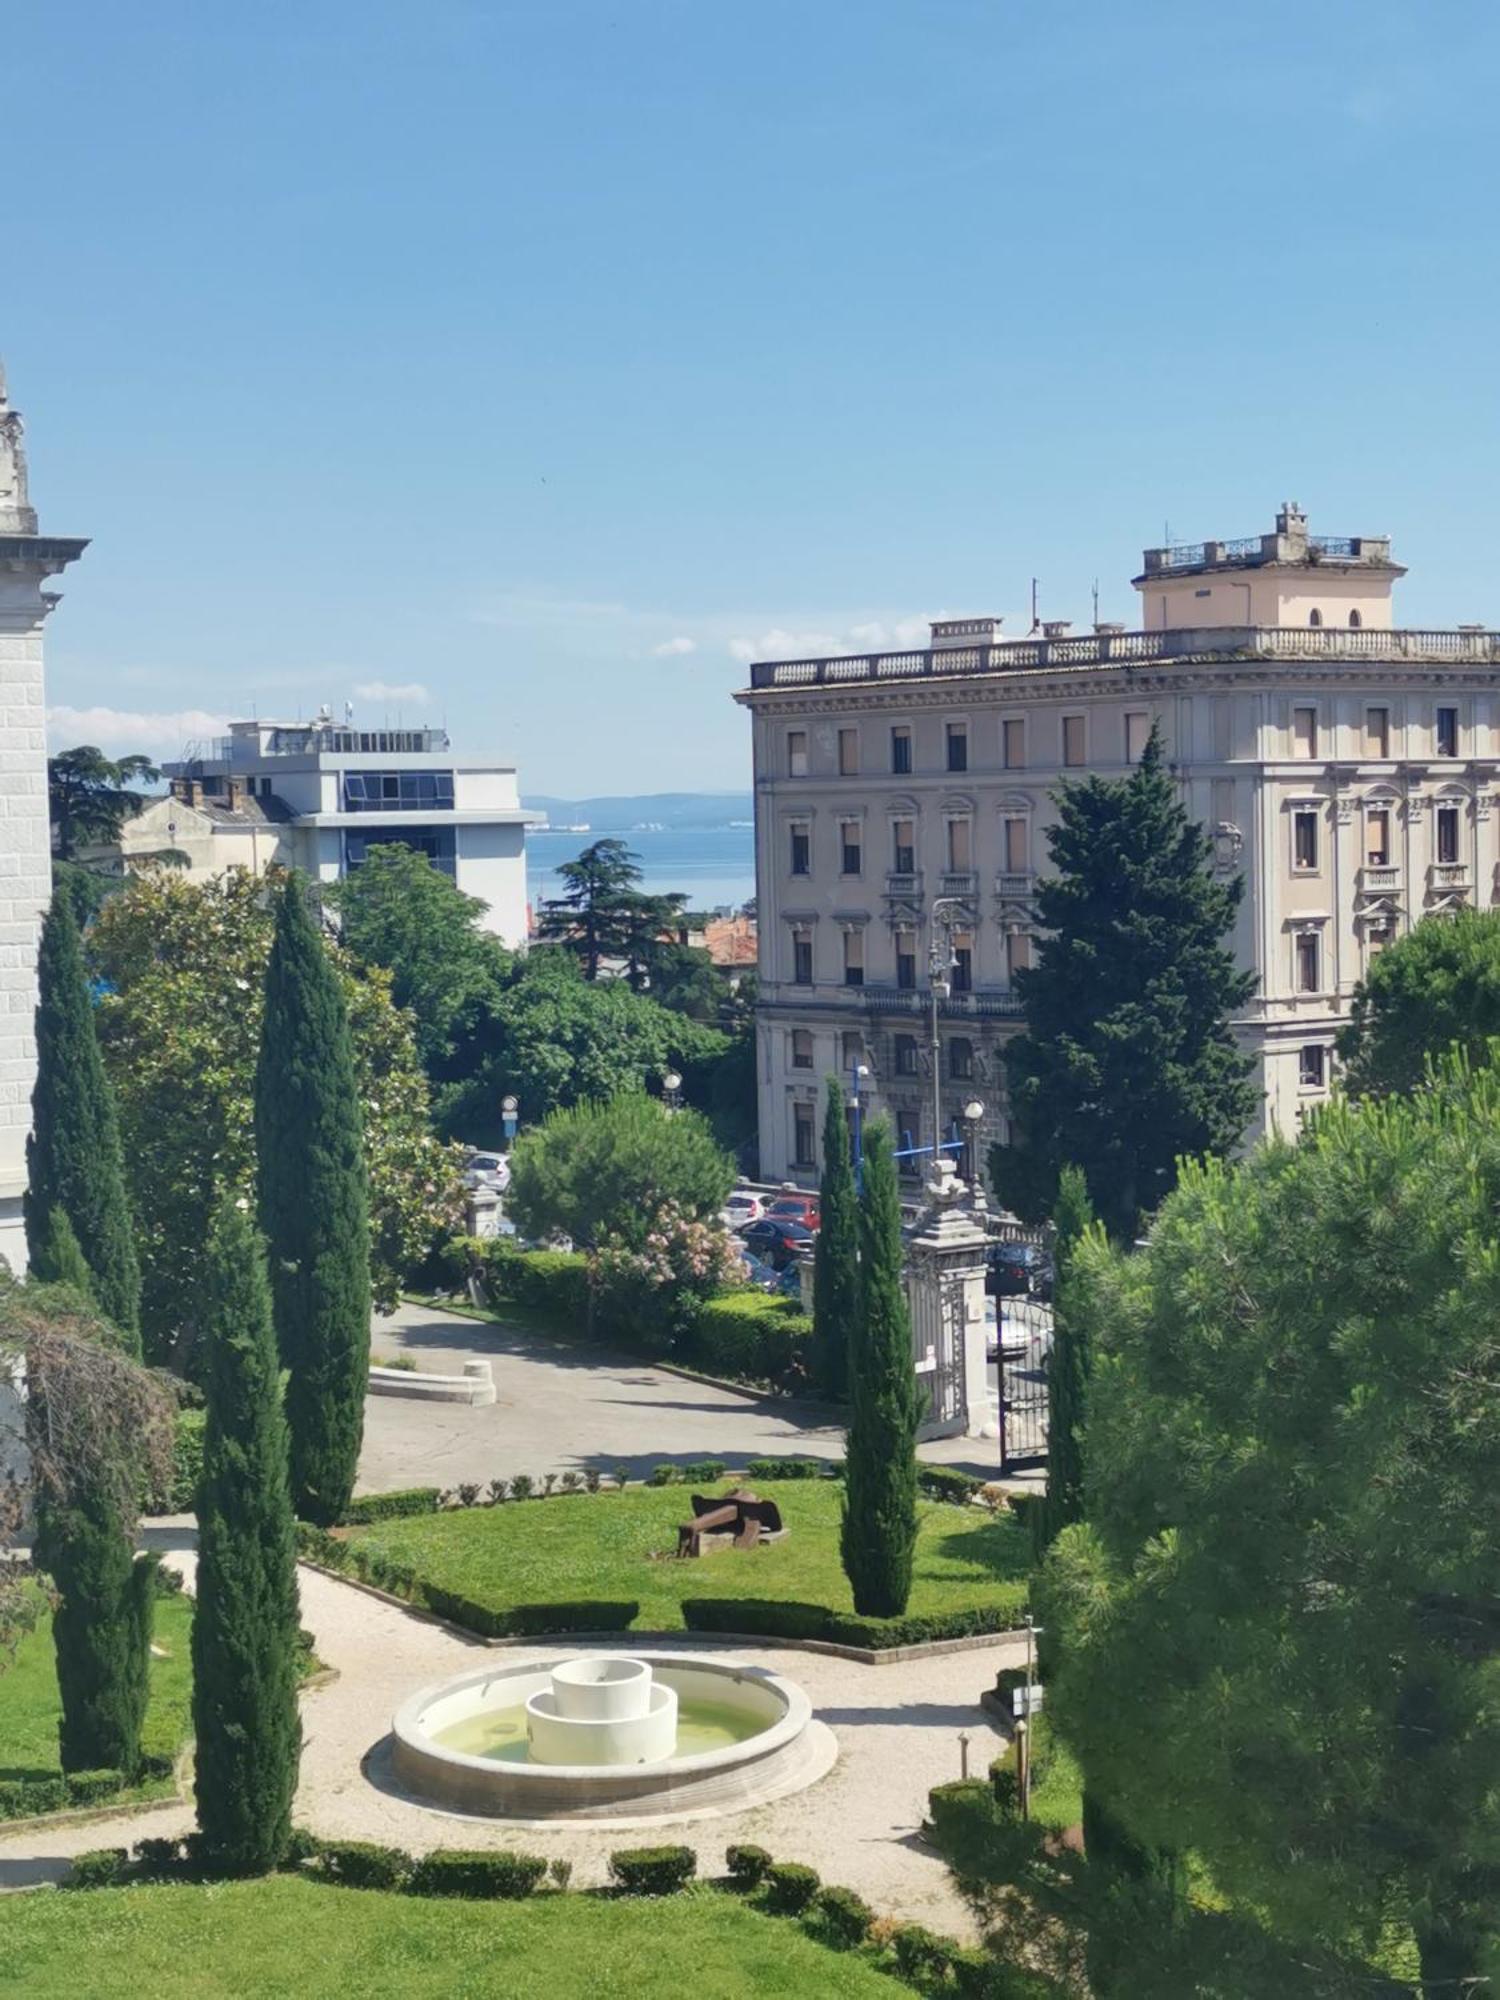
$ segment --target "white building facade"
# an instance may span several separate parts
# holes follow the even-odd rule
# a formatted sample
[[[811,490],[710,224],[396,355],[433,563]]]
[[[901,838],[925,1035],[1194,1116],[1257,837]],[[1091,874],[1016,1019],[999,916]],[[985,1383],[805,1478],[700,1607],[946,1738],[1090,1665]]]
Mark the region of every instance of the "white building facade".
[[[170,849],[193,874],[206,875],[238,863],[258,872],[271,863],[297,867],[318,881],[336,881],[360,865],[374,846],[397,843],[413,847],[454,878],[458,888],[486,904],[485,926],[517,947],[527,940],[525,829],[538,817],[521,809],[514,767],[461,763],[452,756],[447,732],[431,728],[364,728],[351,721],[336,723],[326,709],[312,721],[258,720],[233,722],[227,736],[164,767],[173,791],[125,827],[119,864],[126,869]]]
[[[934,624],[930,648],[908,653],[757,664],[738,699],[752,712],[761,972],[757,1060],[762,1173],[772,1179],[816,1176],[823,1077],[862,1066],[864,1108],[887,1111],[909,1147],[962,1139],[979,1152],[1008,1133],[1001,1049],[1020,1024],[1015,976],[1036,949],[1034,890],[1061,780],[1127,773],[1157,724],[1189,812],[1212,832],[1216,867],[1247,877],[1232,946],[1258,991],[1234,1025],[1264,1094],[1260,1129],[1294,1131],[1302,1111],[1329,1093],[1335,1038],[1372,956],[1426,914],[1500,900],[1500,633],[1474,626],[1422,632],[1392,627],[1392,587],[1403,573],[1384,538],[1315,537],[1291,504],[1268,536],[1146,551],[1141,575],[1142,630],[1103,625],[1080,637],[1060,623],[1008,642],[992,618]],[[944,974],[933,1063],[929,966],[935,946]],[[984,1105],[978,1131],[965,1124],[965,1106]]]
[[[58,596],[44,585],[83,552],[87,541],[42,536],[29,500],[21,418],[7,400],[4,377],[0,369],[0,1253],[17,1274],[27,1267],[22,1202],[26,1181],[25,1151],[36,1072],[34,1028],[38,939],[51,891],[42,627]]]

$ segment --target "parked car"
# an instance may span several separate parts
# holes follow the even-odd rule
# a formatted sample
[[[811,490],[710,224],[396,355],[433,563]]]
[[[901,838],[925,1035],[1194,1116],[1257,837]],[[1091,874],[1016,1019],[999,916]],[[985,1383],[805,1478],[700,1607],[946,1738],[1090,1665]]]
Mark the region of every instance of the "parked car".
[[[727,1198],[720,1215],[725,1227],[732,1230],[760,1218],[765,1210],[765,1197],[750,1189],[735,1189]]]
[[[783,1216],[767,1216],[742,1226],[737,1232],[739,1238],[758,1258],[770,1263],[780,1272],[797,1252],[809,1251],[815,1243],[815,1232],[794,1218]]]
[[[502,1154],[475,1150],[467,1157],[462,1171],[465,1184],[471,1187],[486,1187],[502,1193],[509,1187],[510,1169],[508,1159]]]
[[[1053,1267],[1050,1255],[1038,1245],[1025,1242],[1008,1242],[993,1245],[989,1254],[985,1285],[986,1292],[994,1298],[1027,1296],[1046,1302],[1051,1300],[1053,1287]]]
[[[773,1196],[762,1212],[766,1217],[797,1220],[810,1230],[816,1231],[820,1225],[820,1200],[817,1194],[794,1192]]]

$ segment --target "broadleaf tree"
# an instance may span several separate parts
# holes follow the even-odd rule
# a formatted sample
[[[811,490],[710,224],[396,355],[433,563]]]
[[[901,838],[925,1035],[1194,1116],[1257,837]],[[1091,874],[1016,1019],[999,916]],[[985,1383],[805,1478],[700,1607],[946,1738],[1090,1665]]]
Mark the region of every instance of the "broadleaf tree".
[[[688,1221],[709,1219],[721,1209],[734,1180],[733,1162],[718,1143],[704,1117],[689,1108],[671,1113],[660,1101],[637,1092],[561,1110],[521,1135],[512,1151],[507,1210],[521,1229],[536,1237],[567,1236],[578,1248],[595,1249],[609,1243],[640,1249],[660,1214],[669,1208]]]
[[[1041,1221],[1051,1212],[1062,1164],[1071,1161],[1083,1170],[1095,1209],[1113,1236],[1125,1238],[1173,1186],[1179,1157],[1227,1153],[1240,1139],[1257,1103],[1250,1062],[1237,1048],[1228,1023],[1255,991],[1254,975],[1239,971],[1225,942],[1243,894],[1243,877],[1215,875],[1208,835],[1189,818],[1166,764],[1155,727],[1140,762],[1126,778],[1064,784],[1057,793],[1058,819],[1046,834],[1053,871],[1037,885],[1038,963],[1016,976],[1026,1024],[1005,1048],[1013,1141],[990,1149],[991,1176],[1000,1199],[1026,1221]]]
[[[1429,1060],[1458,1044],[1476,1063],[1490,1060],[1491,1039],[1500,1035],[1500,911],[1469,909],[1428,917],[1376,956],[1354,994],[1349,1022],[1339,1037],[1338,1050],[1344,1066],[1343,1083],[1352,1096],[1372,1096],[1417,1089],[1423,1084]]]

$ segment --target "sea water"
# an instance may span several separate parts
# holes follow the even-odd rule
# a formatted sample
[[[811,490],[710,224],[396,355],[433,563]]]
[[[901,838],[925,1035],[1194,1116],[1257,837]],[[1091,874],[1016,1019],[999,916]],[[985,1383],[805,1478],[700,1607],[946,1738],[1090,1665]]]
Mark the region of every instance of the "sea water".
[[[524,1703],[485,1710],[436,1732],[434,1740],[453,1751],[494,1761],[528,1762],[527,1718]],[[699,1700],[679,1700],[675,1756],[690,1756],[728,1747],[762,1732],[769,1723],[733,1704]]]
[[[528,832],[526,843],[528,897],[534,909],[547,898],[559,895],[564,885],[556,870],[559,862],[574,860],[584,848],[600,838],[619,838],[636,855],[643,872],[641,888],[649,894],[684,893],[690,910],[737,907],[755,894],[754,830],[749,824],[710,827],[645,829],[592,827],[588,833]]]

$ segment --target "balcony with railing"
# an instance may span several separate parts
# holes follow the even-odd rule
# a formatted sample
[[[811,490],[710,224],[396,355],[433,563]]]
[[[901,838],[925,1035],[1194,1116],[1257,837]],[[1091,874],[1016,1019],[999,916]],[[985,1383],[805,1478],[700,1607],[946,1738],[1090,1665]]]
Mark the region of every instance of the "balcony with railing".
[[[1002,871],[996,876],[996,894],[1004,900],[1028,900],[1034,895],[1036,879],[1034,870]]]
[[[887,896],[908,899],[919,898],[923,892],[923,876],[920,871],[892,870],[887,872],[885,892]]]
[[[1429,887],[1431,891],[1448,895],[1468,892],[1471,880],[1471,872],[1467,862],[1436,862],[1429,866]]]
[[[981,988],[962,992],[950,992],[939,997],[939,1013],[942,1018],[962,1019],[1019,1017],[1022,1011],[1019,996],[1007,989]],[[862,1003],[873,1012],[921,1017],[929,1014],[931,1005],[930,988],[902,988],[888,984],[867,984],[862,991]]]
[[[1364,894],[1390,894],[1400,887],[1400,870],[1396,865],[1370,863],[1361,867],[1359,877],[1359,887]]]
[[[977,894],[978,878],[974,870],[946,870],[939,877],[939,892],[942,897],[971,898]]]

